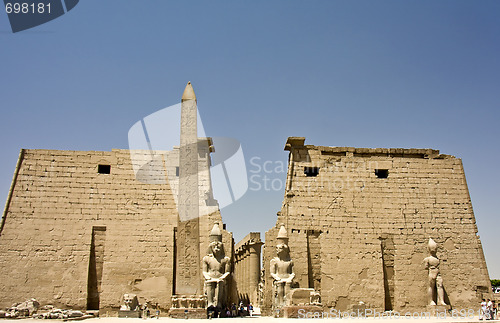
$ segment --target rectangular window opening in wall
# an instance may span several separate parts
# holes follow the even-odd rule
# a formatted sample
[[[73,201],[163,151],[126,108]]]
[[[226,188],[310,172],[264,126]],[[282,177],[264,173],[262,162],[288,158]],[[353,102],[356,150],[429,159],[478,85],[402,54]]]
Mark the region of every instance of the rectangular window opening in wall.
[[[304,167],[304,174],[308,177],[314,177],[318,175],[319,173],[319,167]]]
[[[98,173],[101,174],[110,174],[111,166],[109,165],[99,164],[98,167]]]
[[[176,167],[176,176],[179,177],[179,167]]]
[[[375,169],[375,175],[379,178],[388,178],[389,170],[387,169]]]

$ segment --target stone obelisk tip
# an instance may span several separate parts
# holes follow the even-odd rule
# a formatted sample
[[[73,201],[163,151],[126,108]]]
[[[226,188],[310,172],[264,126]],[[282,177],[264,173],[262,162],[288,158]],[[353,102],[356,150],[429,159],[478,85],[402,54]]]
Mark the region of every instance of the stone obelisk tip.
[[[183,93],[181,101],[194,100],[196,100],[196,96],[192,87],[191,82],[188,82]]]

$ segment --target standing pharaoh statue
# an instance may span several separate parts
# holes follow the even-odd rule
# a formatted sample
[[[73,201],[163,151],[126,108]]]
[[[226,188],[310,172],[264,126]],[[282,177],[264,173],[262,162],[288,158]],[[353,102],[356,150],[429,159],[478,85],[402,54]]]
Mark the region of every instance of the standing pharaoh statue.
[[[424,259],[425,268],[428,269],[428,291],[429,305],[447,305],[444,301],[444,297],[443,280],[440,274],[439,270],[439,266],[440,262],[436,255],[437,249],[437,243],[430,238],[428,244],[428,248],[430,255]]]
[[[288,238],[287,231],[282,223],[277,238],[277,244],[276,248],[277,256],[270,261],[270,273],[274,280],[273,284],[274,296],[274,304],[276,308],[280,308],[286,305],[287,300],[287,296],[289,293],[293,279],[295,275],[293,269],[293,262],[290,257],[290,251],[288,245]]]
[[[226,305],[226,283],[225,281],[230,272],[230,258],[225,256],[222,240],[222,235],[218,223],[215,223],[209,237],[210,242],[207,254],[203,259],[203,275],[205,279],[205,288],[207,296],[207,305],[208,307],[212,306],[221,308]]]

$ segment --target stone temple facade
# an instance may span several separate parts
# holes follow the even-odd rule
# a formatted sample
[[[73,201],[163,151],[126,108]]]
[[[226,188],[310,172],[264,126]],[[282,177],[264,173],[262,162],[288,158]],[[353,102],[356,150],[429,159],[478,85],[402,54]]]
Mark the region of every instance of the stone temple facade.
[[[34,297],[43,304],[86,309],[117,310],[123,293],[134,293],[168,310],[173,291],[175,239],[178,217],[174,198],[168,183],[158,184],[143,183],[136,180],[132,167],[128,150],[114,150],[110,152],[38,150],[22,150],[6,211],[5,221],[0,238],[0,307],[6,307],[17,301]],[[208,245],[208,236],[214,222],[222,222],[219,211],[200,217],[199,250],[203,257]],[[232,235],[224,231],[225,253],[232,254]],[[101,172],[109,166],[109,172]]]
[[[272,306],[272,279],[268,271],[270,261],[275,255],[276,237],[282,223],[288,231],[290,252],[294,263],[295,287],[312,288],[320,292],[322,306],[344,311],[356,308],[362,301],[368,309],[401,311],[426,309],[427,303],[428,274],[423,262],[428,255],[427,246],[430,237],[440,246],[437,255],[440,260],[440,271],[443,281],[446,303],[455,309],[475,309],[482,296],[490,292],[490,281],[477,229],[461,160],[432,149],[376,149],[304,145],[304,137],[289,137],[284,150],[290,151],[285,196],[275,227],[266,232],[264,255],[265,282],[264,312],[269,314]]]
[[[204,317],[208,285],[218,304],[251,303],[261,307],[263,315],[273,315],[276,308],[276,293],[281,293],[280,304],[346,311],[362,307],[379,311],[422,311],[429,307],[429,277],[433,274],[445,304],[454,309],[476,309],[479,300],[490,293],[490,281],[477,229],[461,160],[432,149],[377,149],[305,145],[305,137],[289,137],[285,147],[289,154],[288,170],[284,200],[275,226],[266,232],[261,267],[261,234],[253,231],[237,244],[222,224],[217,238],[210,233],[219,231],[213,224],[223,222],[217,202],[213,198],[209,168],[214,147],[210,138],[197,138],[196,97],[189,82],[182,99],[180,146],[168,151],[134,151],[115,149],[109,152],[87,151],[21,150],[0,226],[0,308],[35,297],[40,303],[65,308],[99,310],[103,313],[118,311],[124,294],[137,295],[141,303],[148,301],[173,317],[184,317],[186,308],[194,311],[194,317]],[[428,242],[433,241],[433,253],[429,257]],[[223,258],[218,251],[221,243],[226,253]],[[224,269],[217,267],[219,259],[223,259]]]
[[[203,294],[202,259],[209,245],[209,234],[215,222],[222,223],[218,204],[213,198],[209,172],[210,154],[213,150],[210,138],[196,138],[196,124],[180,128],[191,131],[187,139],[195,140],[194,157],[190,159],[191,169],[184,171],[186,163],[182,145],[170,151],[134,151],[115,149],[109,152],[91,151],[21,150],[2,218],[0,230],[0,309],[33,297],[41,303],[64,308],[97,310],[113,312],[119,309],[124,293],[137,294],[141,303],[148,301],[165,311],[171,307],[173,294]],[[195,210],[196,225],[192,221],[181,221],[178,210],[182,208],[187,193],[179,189],[180,181],[189,182],[193,167],[196,175],[195,191],[189,207]],[[196,99],[189,83],[182,99],[189,103],[190,118],[196,120]],[[231,232],[221,230],[226,254],[232,256],[234,243]],[[197,269],[196,277],[188,277],[192,268]],[[231,277],[227,283],[233,290],[236,286]],[[198,290],[189,291],[193,285]],[[193,148],[189,143],[183,147]]]

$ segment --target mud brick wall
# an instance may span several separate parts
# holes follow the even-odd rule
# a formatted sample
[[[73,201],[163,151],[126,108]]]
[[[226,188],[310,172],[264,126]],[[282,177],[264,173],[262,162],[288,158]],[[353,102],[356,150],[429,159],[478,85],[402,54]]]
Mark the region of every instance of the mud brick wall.
[[[290,239],[291,255],[295,265],[296,280],[298,287],[311,287],[320,291],[323,305],[341,310],[350,309],[361,301],[369,308],[381,310],[424,310],[427,304],[427,273],[422,260],[428,255],[427,244],[430,237],[438,243],[438,257],[441,261],[440,270],[444,283],[446,301],[456,309],[475,309],[484,291],[489,289],[490,283],[461,160],[432,149],[371,149],[304,145],[304,138],[289,138],[286,148],[290,153],[285,197],[276,224],[285,223]],[[266,277],[265,307],[269,308],[271,304],[272,279],[268,272],[270,258],[275,256],[274,246],[278,228],[267,231],[264,258]],[[317,269],[318,259],[320,264],[320,278]]]
[[[83,309],[99,306],[102,311],[118,310],[123,293],[136,293],[141,301],[149,300],[165,309],[169,308],[172,292],[174,257],[174,230],[177,225],[177,209],[169,182],[160,178],[165,175],[162,167],[156,169],[152,167],[146,174],[151,180],[138,181],[133,170],[129,150],[113,150],[109,152],[87,151],[23,150],[6,208],[4,225],[0,238],[0,308],[34,297],[43,304]],[[222,223],[219,210],[216,206],[214,211],[200,219],[200,252],[202,258],[208,248],[208,235],[215,221]],[[232,255],[232,235],[224,230],[224,240],[227,254]],[[110,174],[98,173],[98,165],[110,165]],[[176,165],[166,165],[170,173],[175,172]],[[206,159],[199,162],[207,164]]]

